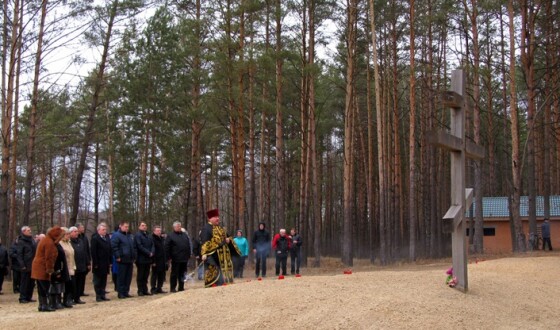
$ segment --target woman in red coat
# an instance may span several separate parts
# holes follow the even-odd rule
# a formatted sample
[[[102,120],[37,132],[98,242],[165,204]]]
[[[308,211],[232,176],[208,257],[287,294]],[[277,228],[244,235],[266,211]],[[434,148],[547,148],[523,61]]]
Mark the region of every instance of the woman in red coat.
[[[55,309],[50,306],[48,302],[50,284],[51,280],[51,276],[56,276],[54,268],[58,253],[56,245],[64,237],[64,232],[59,226],[55,226],[47,231],[46,237],[40,241],[37,247],[36,254],[33,260],[32,267],[31,278],[37,280],[38,293],[39,297],[39,311],[54,311]]]

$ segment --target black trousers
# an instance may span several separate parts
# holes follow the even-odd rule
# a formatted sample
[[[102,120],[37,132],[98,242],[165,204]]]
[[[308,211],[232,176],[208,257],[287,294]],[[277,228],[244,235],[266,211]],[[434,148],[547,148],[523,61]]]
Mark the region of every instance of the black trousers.
[[[150,285],[151,283],[151,291],[152,293],[157,292],[162,290],[163,284],[165,281],[166,272],[165,270],[157,271],[155,267],[152,267],[151,272]]]
[[[105,273],[99,273],[93,272],[93,280],[92,280],[96,296],[97,297],[104,297],[105,295],[106,288],[107,282],[107,274]]]
[[[148,293],[148,287],[147,285],[150,272],[151,265],[149,264],[142,264],[138,263],[136,264],[137,270],[137,289],[139,294],[144,292],[144,294]]]
[[[177,285],[179,291],[183,291],[184,287],[183,276],[187,269],[187,263],[185,262],[172,262],[171,272],[170,277],[170,288],[173,292],[175,290]]]
[[[132,282],[133,264],[131,263],[119,263],[118,265],[117,278],[118,296],[125,296],[129,295],[131,280]]]
[[[300,250],[298,251],[292,251],[290,252],[291,262],[291,274],[299,274],[300,270],[301,260],[301,252]]]
[[[12,270],[12,280],[13,292],[15,293],[19,293],[20,289],[21,278],[21,274],[19,270]]]
[[[286,275],[287,263],[287,255],[277,255],[276,258],[276,262],[275,267],[277,277],[279,274],[280,276],[280,266],[282,270],[282,275]]]
[[[256,277],[259,277],[259,273],[260,275],[262,270],[262,276],[265,277],[266,275],[267,267],[266,263],[267,259],[267,253],[257,251],[256,260],[256,266],[255,271]]]
[[[546,248],[547,244],[548,244],[550,250],[552,251],[551,241],[550,237],[546,238],[543,237],[543,251],[547,249]]]
[[[0,268],[0,292],[2,292],[3,283],[4,281],[5,271],[7,271],[7,269],[5,268]]]
[[[65,302],[71,300],[73,300],[74,284],[74,276],[69,276],[69,278],[70,280],[65,282]]]
[[[244,256],[233,256],[234,272],[234,277],[237,278],[242,278],[243,276],[243,272],[246,258],[248,257]]]
[[[82,296],[84,294],[86,278],[88,272],[80,272],[76,271],[75,273],[76,287],[75,296],[78,297]]]
[[[21,272],[20,291],[20,300],[30,300],[32,299],[35,282],[31,277],[31,272]]]
[[[49,296],[50,282],[50,281],[41,280],[37,280],[38,297],[47,297]]]

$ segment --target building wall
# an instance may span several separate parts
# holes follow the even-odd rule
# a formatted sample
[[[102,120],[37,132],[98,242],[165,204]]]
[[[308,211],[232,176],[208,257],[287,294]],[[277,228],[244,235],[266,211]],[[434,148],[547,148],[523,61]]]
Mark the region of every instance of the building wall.
[[[484,236],[484,249],[485,253],[493,254],[506,253],[512,252],[512,241],[509,221],[500,219],[486,219],[484,223],[484,228],[495,228],[495,236]],[[550,220],[551,234],[551,240],[553,249],[557,249],[560,248],[560,221],[556,220]],[[522,222],[526,240],[528,238],[529,229],[528,222],[525,218]],[[538,221],[539,228],[544,221]]]

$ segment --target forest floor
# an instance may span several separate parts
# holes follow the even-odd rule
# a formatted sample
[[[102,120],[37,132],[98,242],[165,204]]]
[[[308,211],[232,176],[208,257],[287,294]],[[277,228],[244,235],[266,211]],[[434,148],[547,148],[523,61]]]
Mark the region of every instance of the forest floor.
[[[0,329],[149,329],[259,329],[295,327],[304,329],[560,329],[560,287],[558,280],[560,273],[560,252],[540,252],[496,258],[488,256],[469,259],[469,289],[466,294],[445,285],[446,271],[450,266],[451,260],[425,260],[412,264],[403,264],[380,267],[361,260],[357,261],[350,275],[343,275],[344,268],[338,260],[323,258],[321,268],[302,268],[302,277],[287,276],[283,281],[274,276],[273,264],[269,263],[269,276],[261,281],[249,276],[254,274],[251,265],[245,271],[246,277],[229,286],[204,289],[201,281],[187,282],[187,290],[183,292],[118,300],[109,279],[109,302],[96,303],[93,295],[82,298],[87,304],[50,313],[38,313],[36,304],[18,304],[16,295],[11,293],[11,282],[4,282],[4,295],[0,295]],[[86,292],[92,293],[90,273]],[[134,279],[130,293],[136,295]],[[168,290],[168,282],[163,289]]]

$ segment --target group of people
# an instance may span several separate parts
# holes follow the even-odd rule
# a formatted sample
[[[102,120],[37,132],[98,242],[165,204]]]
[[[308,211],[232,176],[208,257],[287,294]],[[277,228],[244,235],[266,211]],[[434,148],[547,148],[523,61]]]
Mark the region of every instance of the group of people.
[[[273,237],[272,241],[264,223],[260,223],[258,230],[254,233],[252,238],[253,248],[256,258],[255,277],[266,277],[267,269],[266,261],[271,249],[274,251],[275,259],[275,270],[276,276],[283,275],[287,275],[287,260],[289,255],[291,260],[291,275],[300,274],[301,258],[301,247],[303,242],[300,236],[293,227],[290,231],[290,235],[287,234],[285,229],[280,229],[278,233]]]
[[[205,288],[233,283],[233,278],[242,278],[245,262],[249,254],[249,243],[240,229],[232,239],[220,224],[219,210],[215,209],[207,212],[208,221],[199,233],[199,237],[192,241],[180,222],[173,223],[173,230],[166,235],[162,233],[162,226],[154,226],[149,234],[146,222],[141,222],[135,235],[130,232],[129,223],[123,220],[111,235],[106,224],[100,223],[90,242],[85,234],[85,226],[78,224],[69,228],[57,226],[51,228],[44,234],[33,236],[31,228],[27,226],[21,227],[21,235],[16,239],[9,252],[0,244],[0,294],[2,289],[3,279],[7,272],[10,258],[12,263],[14,293],[19,293],[19,303],[37,302],[32,298],[36,283],[39,300],[39,311],[43,312],[72,307],[76,304],[85,304],[80,298],[88,295],[84,291],[87,274],[91,272],[97,302],[109,301],[106,290],[108,277],[111,273],[118,299],[131,298],[130,289],[134,264],[136,268],[137,296],[143,296],[164,293],[163,284],[170,267],[170,292],[184,291],[188,260],[193,254],[196,259],[196,268],[199,272],[199,279],[204,279]],[[271,239],[262,222],[252,239],[256,260],[256,276],[266,276],[266,260],[272,247],[276,257],[276,275],[286,275],[287,257],[291,255],[291,274],[299,274],[302,240],[293,228],[289,236],[283,228]]]
[[[34,288],[37,287],[39,303],[39,311],[52,311],[63,308],[70,308],[75,304],[84,304],[80,297],[85,295],[84,290],[87,273],[91,270],[91,260],[88,240],[85,234],[85,228],[80,223],[70,228],[56,226],[48,230],[46,234],[33,235],[30,226],[21,227],[21,233],[11,246],[9,251],[2,247],[0,251],[1,266],[0,293],[2,289],[3,278],[8,272],[8,263],[11,258],[13,286],[13,292],[19,294],[19,302],[23,304],[37,301],[33,297]]]

